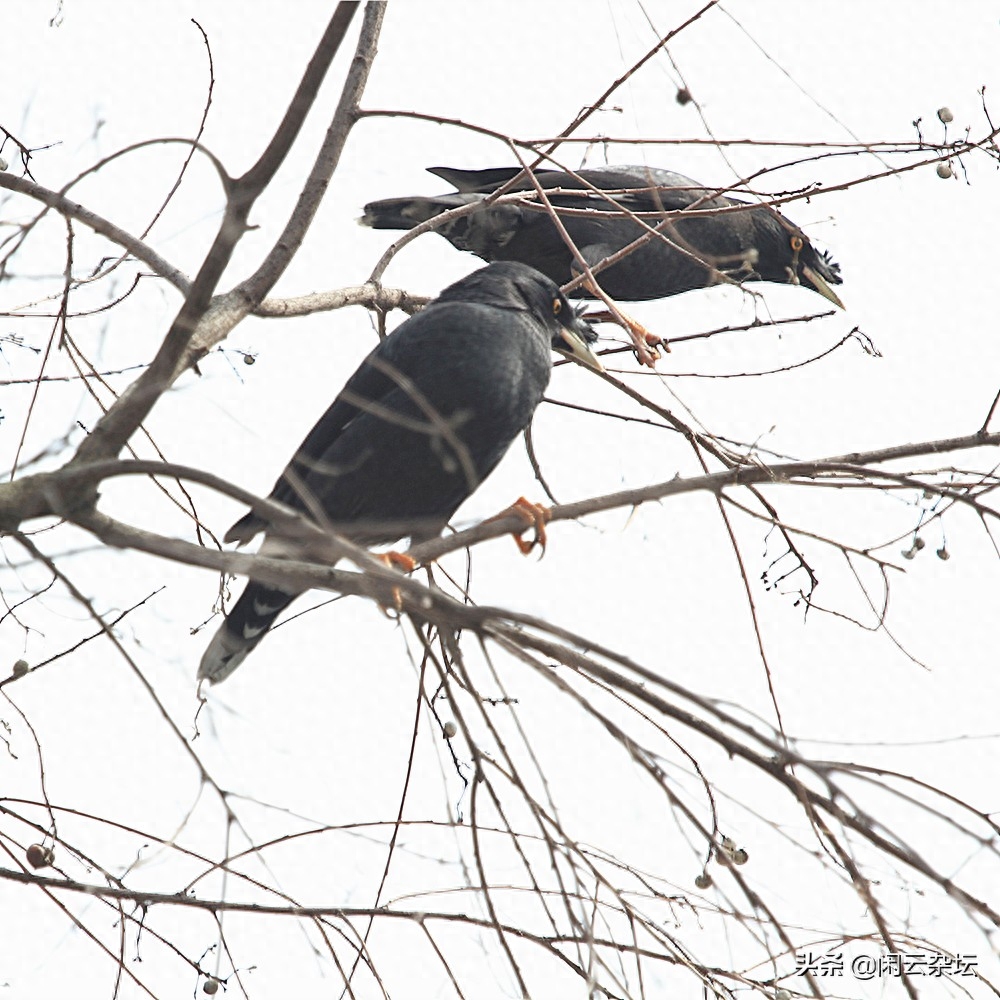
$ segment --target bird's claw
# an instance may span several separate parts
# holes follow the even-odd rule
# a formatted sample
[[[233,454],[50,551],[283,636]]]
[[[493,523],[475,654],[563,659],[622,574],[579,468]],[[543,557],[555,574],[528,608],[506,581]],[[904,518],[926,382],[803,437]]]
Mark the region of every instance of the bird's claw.
[[[418,567],[417,561],[407,554],[393,550],[388,552],[375,554],[375,558],[389,568],[404,573],[409,573]],[[399,614],[403,608],[402,591],[397,587],[392,587],[393,609]],[[388,609],[380,604],[381,611],[388,616]]]
[[[418,565],[417,561],[407,554],[393,550],[385,553],[378,554],[374,557],[384,563],[388,568],[395,569],[404,573],[409,573],[416,569]]]
[[[547,543],[547,535],[545,526],[551,518],[551,509],[542,505],[533,503],[521,496],[511,506],[489,520],[496,520],[504,518],[510,515],[516,515],[526,522],[525,528],[518,532],[511,532],[512,536],[521,553],[528,556],[536,546],[540,546],[543,556]],[[533,530],[535,536],[529,541],[524,540],[523,535],[529,528]]]
[[[661,350],[665,353],[670,353],[670,346],[667,340],[652,332],[632,317],[624,316],[626,327],[632,335],[635,344],[638,357],[641,363],[654,367]]]
[[[666,339],[650,331],[641,323],[619,310],[606,310],[587,313],[586,318],[592,322],[619,322],[629,334],[638,359],[641,364],[654,368],[661,352],[670,353],[669,343]]]

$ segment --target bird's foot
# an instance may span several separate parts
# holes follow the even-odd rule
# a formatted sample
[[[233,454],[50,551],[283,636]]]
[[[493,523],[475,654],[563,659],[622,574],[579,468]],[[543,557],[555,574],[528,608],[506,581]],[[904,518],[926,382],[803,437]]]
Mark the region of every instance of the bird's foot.
[[[640,363],[654,368],[660,352],[671,353],[668,341],[649,330],[635,319],[620,311],[605,310],[585,314],[590,322],[618,322],[628,331]]]
[[[670,353],[670,348],[668,340],[649,330],[636,320],[627,317],[637,333],[641,335],[646,345],[653,348],[662,349],[665,353]]]
[[[376,554],[375,558],[384,563],[388,568],[395,569],[404,573],[409,573],[416,569],[418,565],[417,561],[407,554],[393,550],[385,553]]]
[[[375,554],[374,558],[381,562],[387,567],[408,574],[418,567],[418,562],[408,555],[393,550],[388,552]],[[403,609],[402,591],[397,587],[392,587],[393,607],[398,615]],[[388,617],[388,609],[380,604],[382,610]]]
[[[640,363],[647,365],[653,369],[660,356],[660,351],[670,353],[669,342],[651,331],[632,317],[622,314],[624,325],[632,337]]]
[[[525,528],[518,532],[511,533],[514,540],[523,555],[528,555],[536,546],[540,546],[543,555],[547,544],[547,536],[545,526],[551,518],[551,510],[543,505],[530,502],[525,497],[521,497],[509,507],[494,517],[487,520],[492,521],[501,519],[511,515],[516,515],[525,521]],[[533,529],[534,535],[530,541],[526,541],[522,536],[529,528]]]

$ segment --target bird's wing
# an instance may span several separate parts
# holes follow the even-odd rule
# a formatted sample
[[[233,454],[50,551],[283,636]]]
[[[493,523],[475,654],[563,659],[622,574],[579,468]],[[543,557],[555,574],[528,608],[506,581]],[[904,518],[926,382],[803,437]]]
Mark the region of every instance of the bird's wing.
[[[612,200],[632,212],[654,213],[683,210],[697,203],[698,207],[713,208],[731,204],[732,200],[716,194],[685,175],[664,169],[639,166],[610,166],[582,169],[575,174],[548,169],[534,171],[534,177],[542,188],[586,192],[589,186],[605,191],[627,191],[631,193],[611,195]],[[505,167],[473,170],[445,167],[431,167],[428,171],[454,185],[458,192],[488,194],[521,173],[521,167]],[[552,200],[555,207],[612,209],[607,199],[592,192],[581,194],[558,194]],[[531,191],[535,185],[526,176],[512,190]]]
[[[397,384],[384,369],[372,363],[372,358],[379,358],[391,368],[405,369],[407,358],[396,356],[401,354],[390,334],[365,360],[350,378],[336,398],[310,431],[275,484],[268,498],[297,510],[308,509],[302,498],[301,485],[316,467],[322,457],[361,411],[358,400],[379,401],[397,388]],[[267,527],[267,521],[251,510],[227,531],[223,541],[245,543]]]
[[[437,176],[454,186],[459,193],[489,193],[507,182],[521,172],[521,167],[504,167],[473,170],[445,167],[429,167],[426,171]],[[536,171],[536,176],[550,172],[548,171]]]

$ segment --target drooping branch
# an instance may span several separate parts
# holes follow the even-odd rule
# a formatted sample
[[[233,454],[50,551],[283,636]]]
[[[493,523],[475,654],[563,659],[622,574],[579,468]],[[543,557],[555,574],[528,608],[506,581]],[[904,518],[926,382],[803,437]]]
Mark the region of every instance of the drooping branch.
[[[181,907],[216,914],[229,912],[289,917],[293,919],[336,920],[374,919],[410,922],[418,926],[434,923],[497,930],[493,920],[471,914],[426,909],[410,910],[382,907],[306,906],[291,904],[244,902],[200,897],[188,894],[145,892],[141,890],[58,878],[0,867],[0,880],[36,886],[54,892],[62,890],[109,900],[128,900],[144,907],[162,906]],[[616,954],[631,954],[670,965],[682,965],[705,975],[753,986],[756,982],[734,972],[702,966],[687,956],[681,960],[654,949],[603,937],[594,937],[589,944]],[[582,978],[587,979],[587,970],[559,949],[560,944],[577,945],[576,935],[564,933],[537,934],[520,924],[505,922],[499,925],[501,931],[516,939],[542,947],[553,958],[567,966]]]
[[[126,250],[134,257],[149,266],[154,272],[167,280],[185,295],[189,291],[191,282],[189,277],[158,254],[145,242],[80,204],[69,199],[63,194],[46,188],[32,181],[0,171],[0,187],[28,196],[50,207],[65,217],[77,221]]]

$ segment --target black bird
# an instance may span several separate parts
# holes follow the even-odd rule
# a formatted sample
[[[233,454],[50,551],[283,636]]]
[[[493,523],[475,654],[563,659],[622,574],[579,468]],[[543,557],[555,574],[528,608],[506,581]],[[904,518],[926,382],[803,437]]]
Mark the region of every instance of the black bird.
[[[661,233],[595,276],[606,293],[617,300],[657,299],[710,285],[726,278],[800,284],[813,289],[841,308],[843,304],[829,285],[842,283],[838,267],[825,252],[818,253],[801,230],[771,208],[716,194],[681,174],[643,166],[611,166],[570,172],[535,170],[536,179],[587,265],[593,266],[649,232],[626,212],[634,213]],[[489,204],[443,224],[437,231],[457,247],[489,261],[514,260],[531,265],[562,286],[581,273],[577,262],[526,175],[512,185],[511,192],[531,192],[530,199]],[[436,167],[428,170],[452,184],[457,191],[439,196],[386,199],[369,203],[360,222],[377,229],[410,229],[452,208],[481,202],[520,173],[519,167],[471,170]],[[580,285],[573,294],[592,298],[592,290]]]
[[[387,544],[407,536],[419,539],[436,536],[458,507],[493,470],[518,434],[528,425],[548,383],[552,366],[552,349],[574,356],[594,368],[602,367],[587,345],[597,338],[550,279],[522,263],[502,262],[485,267],[445,289],[440,296],[398,327],[369,354],[303,442],[268,497],[360,545]],[[278,615],[298,594],[251,580],[212,640],[201,661],[198,676],[216,683],[226,678],[265,635]],[[270,525],[252,510],[228,531],[224,540],[245,543]],[[261,554],[294,556],[294,549],[274,531],[265,537]]]

